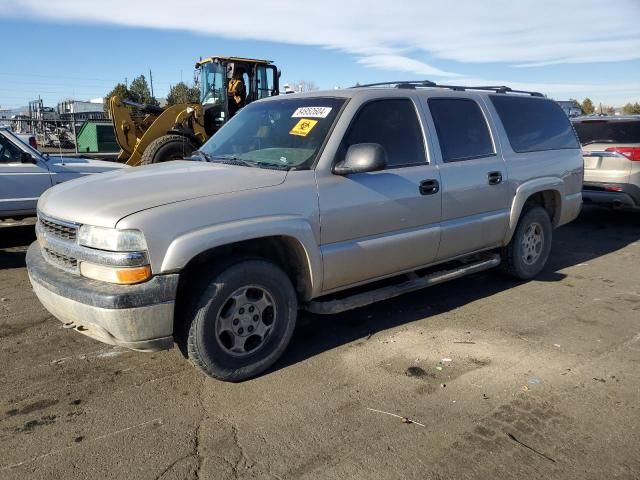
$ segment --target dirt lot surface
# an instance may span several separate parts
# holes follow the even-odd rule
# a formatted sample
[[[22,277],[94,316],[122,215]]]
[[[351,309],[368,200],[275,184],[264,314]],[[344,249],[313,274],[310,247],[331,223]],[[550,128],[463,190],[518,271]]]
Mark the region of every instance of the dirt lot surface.
[[[30,288],[24,266],[25,247],[33,240],[32,226],[0,229],[0,479],[219,479],[235,478],[278,479],[640,479],[640,215],[587,209],[575,223],[556,231],[552,255],[545,273],[535,281],[520,284],[491,271],[331,318],[303,315],[286,357],[268,375],[240,384],[227,384],[202,377],[175,349],[157,354],[143,354],[110,347],[66,330],[40,307]],[[411,418],[422,426],[369,408]]]

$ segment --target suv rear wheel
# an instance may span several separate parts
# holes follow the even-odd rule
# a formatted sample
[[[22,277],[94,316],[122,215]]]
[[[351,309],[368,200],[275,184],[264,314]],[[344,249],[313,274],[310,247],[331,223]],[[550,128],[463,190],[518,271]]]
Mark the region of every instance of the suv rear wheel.
[[[547,211],[540,206],[525,207],[510,243],[501,252],[502,260],[501,269],[507,274],[523,280],[528,280],[538,275],[544,267],[550,253],[552,238],[552,225]]]
[[[244,260],[227,267],[207,280],[199,291],[193,310],[189,315],[191,320],[188,333],[187,348],[189,358],[193,364],[207,375],[221,380],[237,382],[256,376],[268,368],[279,358],[286,348],[294,331],[297,314],[297,301],[294,288],[286,274],[274,264],[263,260]]]

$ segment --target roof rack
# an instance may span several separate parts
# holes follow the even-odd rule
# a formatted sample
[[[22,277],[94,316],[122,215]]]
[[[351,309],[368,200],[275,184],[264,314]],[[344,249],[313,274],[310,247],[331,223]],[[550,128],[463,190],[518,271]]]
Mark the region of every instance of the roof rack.
[[[515,90],[506,86],[468,86],[446,85],[441,85],[429,80],[422,80],[418,81],[403,81],[381,82],[362,85],[357,85],[349,88],[377,87],[382,86],[393,86],[400,89],[433,88],[440,88],[449,89],[455,91],[477,90],[486,91],[491,91],[502,94],[511,93],[526,94],[537,97],[544,97],[543,93],[520,90]]]

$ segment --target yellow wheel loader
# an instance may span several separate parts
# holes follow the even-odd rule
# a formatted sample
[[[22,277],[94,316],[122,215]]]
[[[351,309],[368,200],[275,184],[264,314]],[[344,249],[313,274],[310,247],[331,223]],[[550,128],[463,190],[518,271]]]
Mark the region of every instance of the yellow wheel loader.
[[[118,160],[132,166],[163,162],[188,157],[213,135],[239,108],[255,100],[279,94],[279,82],[280,72],[271,61],[236,57],[210,57],[196,62],[195,79],[200,88],[200,103],[171,105],[165,108],[137,103],[115,96],[111,97],[109,107],[117,140],[121,148]]]

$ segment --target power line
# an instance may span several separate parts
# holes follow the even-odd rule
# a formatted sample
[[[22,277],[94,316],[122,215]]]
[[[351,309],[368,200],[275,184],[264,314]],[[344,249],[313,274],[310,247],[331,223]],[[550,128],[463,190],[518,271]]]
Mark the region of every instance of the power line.
[[[107,83],[112,83],[120,81],[116,79],[94,78],[73,76],[51,75],[26,74],[22,73],[22,74],[3,72],[0,72],[0,76],[8,76],[19,77],[22,79],[26,76],[30,77],[51,79],[55,79],[76,80],[83,81],[85,80],[102,82]]]

